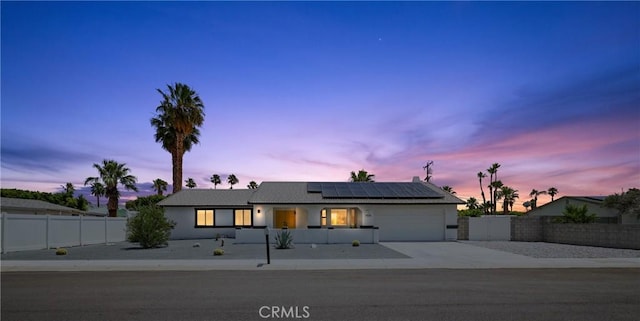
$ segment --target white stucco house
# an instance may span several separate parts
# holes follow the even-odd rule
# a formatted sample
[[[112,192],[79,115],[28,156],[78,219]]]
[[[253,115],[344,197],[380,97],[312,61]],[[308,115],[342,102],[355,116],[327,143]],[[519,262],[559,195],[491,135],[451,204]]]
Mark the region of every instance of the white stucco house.
[[[363,243],[376,243],[380,241],[432,241],[455,240],[457,236],[457,205],[465,202],[433,185],[416,178],[410,182],[264,182],[256,189],[221,190],[211,189],[186,189],[170,196],[158,204],[165,208],[165,216],[177,223],[171,235],[171,239],[212,238],[218,235],[235,238],[237,243],[263,243],[266,227],[273,233],[281,229],[288,229],[293,235],[296,243],[348,243],[356,239]]]

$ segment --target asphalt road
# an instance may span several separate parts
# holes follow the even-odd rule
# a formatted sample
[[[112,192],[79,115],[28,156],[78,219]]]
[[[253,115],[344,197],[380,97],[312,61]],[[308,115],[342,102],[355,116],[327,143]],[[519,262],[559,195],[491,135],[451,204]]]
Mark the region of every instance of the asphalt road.
[[[19,320],[232,320],[510,320],[637,320],[640,315],[640,269],[511,269],[455,270],[424,269],[420,270],[343,270],[321,271],[206,271],[184,272],[160,271],[128,272],[13,272],[1,274],[1,317],[2,321]]]

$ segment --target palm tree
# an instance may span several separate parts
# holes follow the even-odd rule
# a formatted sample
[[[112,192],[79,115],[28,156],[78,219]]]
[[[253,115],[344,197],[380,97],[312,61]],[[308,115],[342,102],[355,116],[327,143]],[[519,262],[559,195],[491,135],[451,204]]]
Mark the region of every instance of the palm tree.
[[[558,194],[558,192],[557,188],[553,187],[551,187],[547,190],[547,194],[551,196],[551,200],[553,203],[554,199],[554,196]]]
[[[96,196],[97,200],[97,206],[99,209],[100,205],[100,197],[105,195],[105,190],[104,186],[99,180],[97,177],[91,177],[86,180],[84,184],[85,186],[91,183],[91,195]]]
[[[498,163],[493,163],[489,169],[487,169],[487,172],[490,173],[490,182],[489,187],[492,206],[492,213],[495,213],[496,211],[497,200],[496,199],[497,189],[495,189],[494,182],[497,182],[497,173],[498,169],[501,165]]]
[[[534,189],[530,192],[529,196],[534,198],[530,201],[531,203],[531,208],[533,209],[537,208],[537,199],[539,195],[542,195],[548,193],[545,191],[539,191],[535,189]]]
[[[528,209],[531,205],[531,201],[526,201],[523,203],[523,207],[524,206],[526,211],[528,211]]]
[[[228,177],[227,182],[231,185],[230,188],[231,189],[233,189],[233,185],[234,185],[240,182],[234,174],[230,174]]]
[[[67,195],[68,197],[72,197],[75,191],[75,188],[73,184],[74,183],[68,182],[64,185],[61,185],[62,189],[63,189],[63,193]]]
[[[258,184],[254,181],[252,181],[248,184],[250,185],[247,185],[247,188],[252,189],[256,189],[258,188]]]
[[[474,197],[470,197],[466,202],[466,204],[467,208],[471,210],[479,208],[478,200]]]
[[[360,170],[359,170],[357,174],[353,171],[351,173],[351,182],[375,182],[374,179],[375,175],[373,174],[369,174],[366,170],[362,169]]]
[[[185,180],[186,186],[187,187],[190,189],[197,187],[197,185],[195,181],[194,182],[193,178],[187,178],[189,179]]]
[[[483,202],[483,204],[486,204],[486,200],[484,190],[483,192],[483,188],[482,179],[488,177],[482,172],[478,172],[477,174],[477,178],[478,177],[481,190],[481,194]]]
[[[168,183],[165,181],[159,178],[153,181],[153,187],[154,189],[157,193],[157,195],[161,196],[163,195],[163,191],[167,191]]]
[[[507,215],[509,211],[513,209],[513,204],[515,203],[515,199],[519,198],[518,191],[508,186],[501,186],[497,194],[497,200],[502,199],[503,201],[503,215]]]
[[[137,178],[129,174],[130,169],[124,166],[127,164],[121,164],[113,160],[108,160],[104,159],[101,165],[94,162],[93,167],[97,169],[99,173],[99,177],[88,177],[85,181],[85,183],[93,181],[94,182],[102,181],[105,188],[105,195],[108,199],[107,207],[109,212],[109,217],[117,217],[118,201],[121,193],[118,190],[118,184],[122,184],[126,190],[138,191],[136,186]]]
[[[156,129],[155,138],[155,142],[162,142],[162,148],[168,151],[172,155],[173,181],[173,194],[181,190],[183,159],[184,153],[190,150],[194,144],[198,144],[200,132],[198,127],[202,125],[204,121],[204,105],[197,93],[188,86],[180,83],[176,83],[172,86],[167,84],[168,93],[158,89],[157,90],[162,96],[162,100],[156,110],[157,115],[150,120],[151,124]]]
[[[441,189],[453,195],[457,194],[456,193],[451,186],[445,185],[446,186],[442,186]]]
[[[213,174],[210,179],[211,183],[215,184],[214,185],[214,189],[216,189],[218,184],[221,184],[221,179],[219,175],[217,174]]]

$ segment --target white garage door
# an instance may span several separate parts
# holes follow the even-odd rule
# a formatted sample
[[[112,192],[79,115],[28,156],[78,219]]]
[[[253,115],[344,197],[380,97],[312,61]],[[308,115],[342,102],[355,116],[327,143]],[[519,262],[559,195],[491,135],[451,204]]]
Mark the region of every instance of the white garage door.
[[[374,213],[375,221],[374,225],[379,227],[379,241],[383,242],[388,241],[441,241],[445,239],[445,234],[444,213],[425,213],[425,210],[407,209],[409,210],[387,211],[382,212],[378,211]]]

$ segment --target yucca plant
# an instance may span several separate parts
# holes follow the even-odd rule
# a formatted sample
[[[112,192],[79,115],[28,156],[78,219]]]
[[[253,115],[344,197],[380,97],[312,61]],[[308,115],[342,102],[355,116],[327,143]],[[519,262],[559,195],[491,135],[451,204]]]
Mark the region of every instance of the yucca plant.
[[[283,230],[276,234],[275,238],[276,242],[276,248],[279,249],[289,249],[293,247],[293,238],[291,234],[288,230]]]

